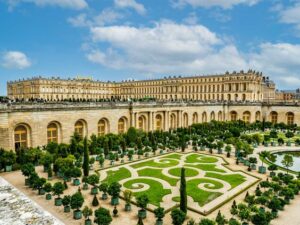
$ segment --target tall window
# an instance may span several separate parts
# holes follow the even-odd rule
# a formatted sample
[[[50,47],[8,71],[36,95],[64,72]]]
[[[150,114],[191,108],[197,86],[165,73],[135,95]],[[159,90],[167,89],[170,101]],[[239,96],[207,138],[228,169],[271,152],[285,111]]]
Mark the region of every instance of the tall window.
[[[221,111],[219,111],[218,116],[218,121],[222,121],[222,115],[223,115]]]
[[[186,112],[183,116],[183,127],[186,127],[184,128],[188,127],[188,116]]]
[[[233,111],[231,113],[231,121],[237,121],[237,112]]]
[[[288,113],[287,114],[287,125],[293,125],[294,123],[294,114],[290,112]]]
[[[101,119],[98,123],[98,136],[101,136],[106,134],[107,127],[106,122],[104,119]]]
[[[161,115],[158,115],[155,117],[156,121],[156,130],[162,130],[162,116]]]
[[[261,114],[258,110],[256,113],[256,117],[255,115],[256,119],[256,121],[260,121],[261,119]]]
[[[126,127],[125,123],[125,119],[124,118],[120,118],[118,122],[118,133],[121,134],[125,133],[126,129],[125,131],[126,128],[125,125]]]
[[[175,114],[171,114],[170,121],[170,128],[172,129],[176,129],[177,127],[176,117]]]
[[[243,121],[247,123],[251,122],[250,121],[251,114],[250,113],[250,112],[246,111],[248,112],[244,112],[243,115]]]
[[[145,117],[144,116],[140,116],[138,119],[138,128],[143,131],[147,130],[145,128]]]
[[[193,115],[193,123],[198,123],[198,114],[195,112]]]
[[[47,128],[47,141],[48,143],[53,142],[58,143],[58,128],[56,124],[54,123],[50,123]]]
[[[210,115],[211,119],[210,117],[211,121],[214,120],[215,120],[215,113],[213,112],[211,112],[211,117]]]
[[[28,147],[28,135],[26,127],[22,125],[20,125],[16,127],[14,132],[15,142],[15,149],[19,149],[24,147],[24,148]]]
[[[202,120],[203,124],[205,122],[207,122],[207,116],[206,112],[203,112],[202,116]]]
[[[276,124],[278,120],[278,113],[276,112],[271,112],[271,122],[274,124]]]
[[[79,136],[83,137],[84,135],[84,125],[82,121],[77,121],[75,124],[75,134],[76,132]]]

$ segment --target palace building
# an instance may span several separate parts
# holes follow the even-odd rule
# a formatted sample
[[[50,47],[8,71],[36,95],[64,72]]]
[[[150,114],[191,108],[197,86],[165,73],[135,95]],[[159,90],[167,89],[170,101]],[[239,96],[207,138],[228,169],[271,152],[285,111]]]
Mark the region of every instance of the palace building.
[[[81,100],[112,99],[110,98],[129,99],[139,99],[147,97],[153,98],[159,100],[180,100],[217,101],[247,101],[251,102],[258,101],[258,102],[275,100],[275,87],[274,83],[260,73],[250,70],[245,74],[242,70],[238,73],[227,73],[220,75],[204,76],[182,77],[166,77],[162,79],[137,81],[109,82],[94,81],[90,78],[63,79],[57,78],[53,78],[49,79],[40,77],[36,77],[31,79],[8,82],[7,87],[8,97],[12,99],[44,99],[50,101],[61,101],[66,99]]]
[[[129,127],[135,127],[144,131],[162,130],[166,131],[180,127],[187,127],[195,123],[209,122],[213,120],[226,121],[242,120],[246,122],[252,122],[265,120],[273,123],[300,124],[300,108],[297,102],[280,102],[275,100],[275,85],[272,81],[253,71],[242,72],[213,76],[173,77],[156,80],[116,82],[101,82],[88,79],[54,79],[36,78],[8,83],[8,97],[12,99],[23,99],[23,101],[0,104],[0,147],[9,150],[14,150],[23,147],[31,147],[42,146],[50,142],[68,143],[74,132],[82,136],[101,135],[109,133],[125,133]],[[116,101],[116,99],[136,99],[150,97],[156,99],[155,101]],[[103,102],[95,100],[112,97],[115,101]],[[48,102],[25,101],[29,99],[44,99]],[[73,101],[61,101],[71,99]]]

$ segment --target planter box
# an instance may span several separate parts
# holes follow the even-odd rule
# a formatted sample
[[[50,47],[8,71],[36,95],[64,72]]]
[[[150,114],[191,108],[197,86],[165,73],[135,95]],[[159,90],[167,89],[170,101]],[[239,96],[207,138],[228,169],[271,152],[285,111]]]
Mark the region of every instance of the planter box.
[[[52,199],[52,195],[49,193],[47,193],[45,199],[47,200],[51,200]]]
[[[259,166],[259,173],[264,174],[266,173],[266,167],[262,166]]]
[[[125,206],[125,211],[127,212],[131,211],[131,204],[126,203]]]
[[[116,198],[112,198],[111,201],[111,205],[115,205],[114,206],[119,204],[119,198],[118,197]]]
[[[64,211],[65,213],[69,213],[71,208],[70,208],[69,204],[68,206],[64,206]]]
[[[85,220],[85,225],[92,225],[92,221],[89,219],[87,220]]]
[[[139,210],[138,213],[138,217],[144,219],[147,217],[147,213],[146,210]]]
[[[5,166],[5,172],[11,172],[12,170],[12,165],[7,165],[9,166]]]
[[[113,166],[114,165],[114,161],[110,161],[110,165]]]
[[[96,187],[92,187],[91,191],[91,195],[96,195],[98,192],[98,188]]]
[[[78,220],[82,218],[82,212],[79,210],[75,210],[73,213],[73,219]]]
[[[223,152],[223,150],[222,149],[218,149],[218,154],[222,154]]]
[[[256,165],[255,164],[251,164],[251,168],[252,170],[256,170]]]
[[[45,190],[42,188],[38,190],[38,194],[40,195],[44,195],[45,194]]]
[[[73,185],[75,186],[79,186],[80,185],[80,181],[77,177],[76,179],[73,179]]]
[[[163,225],[163,220],[156,220],[156,224],[154,225]]]
[[[103,193],[101,199],[103,200],[107,200],[108,196],[106,193]]]
[[[60,198],[55,198],[55,206],[61,206],[62,204],[62,199]]]

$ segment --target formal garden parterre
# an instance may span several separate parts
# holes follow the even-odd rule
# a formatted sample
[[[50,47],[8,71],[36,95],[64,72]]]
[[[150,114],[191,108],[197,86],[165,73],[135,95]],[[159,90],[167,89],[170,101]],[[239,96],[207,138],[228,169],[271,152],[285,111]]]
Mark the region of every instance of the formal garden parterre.
[[[0,167],[7,172],[20,169],[25,178],[24,184],[28,191],[34,191],[57,207],[62,207],[65,214],[72,212],[72,218],[79,221],[84,220],[85,225],[94,224],[107,225],[118,219],[119,215],[125,216],[132,211],[132,206],[136,205],[139,209],[136,213],[136,219],[130,220],[132,224],[143,224],[147,217],[148,210],[154,213],[157,225],[162,225],[166,215],[167,222],[171,220],[173,225],[180,225],[186,222],[190,225],[197,224],[205,225],[224,224],[237,225],[241,224],[268,225],[286,205],[290,203],[299,192],[300,184],[298,177],[287,173],[294,160],[290,157],[286,157],[283,162],[287,171],[281,170],[274,163],[274,156],[268,151],[261,152],[259,157],[253,150],[258,147],[268,146],[268,149],[277,145],[299,146],[299,128],[295,125],[276,125],[265,122],[261,123],[247,124],[241,121],[231,122],[218,122],[214,121],[210,123],[196,124],[188,128],[180,128],[167,132],[159,131],[146,133],[130,127],[127,133],[118,135],[109,134],[97,137],[93,135],[88,139],[80,136],[75,133],[69,144],[50,143],[40,148],[19,149],[15,152],[0,150]],[[233,198],[241,193],[245,194],[244,200],[238,202],[234,201],[230,207],[230,215],[219,211],[215,218],[210,217],[210,213],[216,211]],[[194,221],[195,217],[189,217],[189,211],[198,212],[198,215],[208,215],[202,218],[199,223]],[[236,165],[244,171],[230,170],[224,158],[228,158],[231,162],[230,166]],[[257,184],[254,192],[246,192],[252,184]],[[270,165],[263,164],[260,158],[269,160]],[[43,171],[36,171],[39,165],[43,165]],[[284,135],[287,138],[282,141],[280,135]],[[124,209],[119,207],[124,200]],[[256,178],[259,173],[263,181]]]

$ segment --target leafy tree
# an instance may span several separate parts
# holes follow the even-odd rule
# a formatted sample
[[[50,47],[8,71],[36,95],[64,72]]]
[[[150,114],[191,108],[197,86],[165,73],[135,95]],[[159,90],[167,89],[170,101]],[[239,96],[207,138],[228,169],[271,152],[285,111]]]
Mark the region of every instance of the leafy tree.
[[[86,205],[82,211],[83,214],[86,220],[90,220],[89,217],[90,216],[92,215],[93,211],[92,209],[87,206]]]
[[[185,172],[185,168],[183,168],[185,167],[181,168],[181,172],[180,189],[180,210],[184,212],[185,214],[187,211],[187,196],[186,185]]]
[[[71,196],[71,200],[70,204],[72,209],[76,209],[76,211],[80,211],[79,210],[82,206],[84,202],[84,199],[81,193],[79,192],[77,192]]]
[[[99,187],[99,190],[103,192],[105,195],[107,193],[109,186],[107,183],[101,183]]]
[[[284,165],[286,169],[286,170],[288,174],[288,169],[293,166],[293,161],[294,163],[293,158],[293,156],[289,154],[285,154],[283,160],[281,161],[282,165]]]
[[[163,217],[165,216],[165,212],[164,208],[160,207],[159,207],[155,209],[154,212],[155,216],[157,219],[157,221],[162,221]]]
[[[92,206],[94,206],[94,207],[99,205],[99,202],[96,195],[94,195],[92,202]]]
[[[251,222],[255,225],[269,225],[269,221],[270,222],[265,212],[259,211],[258,213],[254,214],[251,218]]]
[[[218,225],[224,225],[228,223],[228,222],[225,217],[226,216],[222,215],[220,211],[218,213],[215,221],[216,221]]]
[[[145,210],[149,202],[149,198],[148,197],[146,194],[141,194],[143,195],[140,195],[136,198],[137,202],[137,206],[141,208],[141,210]]]
[[[84,176],[89,176],[89,156],[88,147],[87,138],[84,138],[84,150],[83,165],[82,164]]]
[[[182,225],[184,222],[186,217],[186,213],[185,213],[179,209],[174,209],[174,211],[173,209],[171,213],[172,223],[174,225]]]
[[[21,169],[22,173],[25,177],[29,177],[30,176],[35,172],[35,168],[33,164],[31,163],[27,163],[23,165],[22,165]]]
[[[231,154],[232,149],[230,145],[226,145],[225,150],[226,154],[227,152],[227,157],[230,157],[230,152]]]
[[[52,190],[53,194],[58,196],[59,199],[60,197],[60,195],[63,194],[64,188],[65,190],[63,183],[61,182],[57,182],[53,184]]]
[[[215,225],[216,223],[214,221],[207,218],[205,218],[201,219],[201,221],[199,223],[199,225]]]
[[[236,218],[231,218],[228,223],[230,225],[240,225],[242,224],[235,219]]]
[[[87,183],[93,186],[94,188],[97,187],[97,183],[98,184],[100,179],[98,175],[97,174],[93,174],[87,177]]]
[[[94,222],[99,225],[108,225],[112,222],[112,218],[110,213],[109,210],[108,210],[104,208],[100,207],[99,209],[95,210],[94,215],[95,215],[95,219]]]
[[[65,206],[69,206],[71,201],[71,196],[69,195],[65,195],[62,199],[62,204]]]

